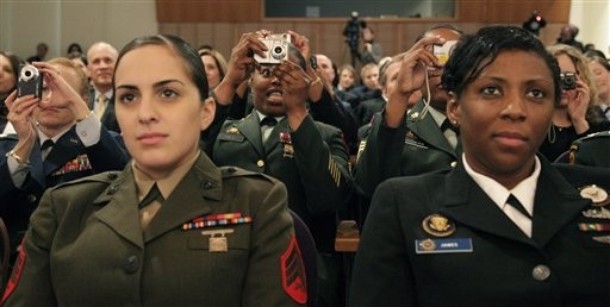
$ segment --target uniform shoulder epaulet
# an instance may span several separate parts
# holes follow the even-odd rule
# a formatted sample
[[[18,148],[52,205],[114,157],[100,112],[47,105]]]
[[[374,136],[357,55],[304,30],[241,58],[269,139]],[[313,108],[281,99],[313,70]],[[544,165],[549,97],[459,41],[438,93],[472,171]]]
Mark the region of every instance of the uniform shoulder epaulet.
[[[610,131],[601,131],[603,132],[598,132],[589,134],[579,139],[577,139],[574,143],[578,144],[581,143],[589,141],[595,139],[601,138],[605,138],[610,137]]]
[[[60,188],[88,183],[110,183],[114,181],[118,177],[121,172],[119,171],[108,171],[97,174],[76,179],[76,180],[71,181],[59,184],[55,187],[56,189]]]
[[[2,133],[1,135],[0,133],[0,139],[13,140],[18,140],[18,138],[17,134],[11,133],[6,134]]]
[[[251,177],[255,177],[268,180],[268,181],[275,182],[276,180],[271,177],[261,173],[257,172],[249,171],[238,167],[232,166],[222,166],[220,168],[223,178],[240,177],[248,176]]]

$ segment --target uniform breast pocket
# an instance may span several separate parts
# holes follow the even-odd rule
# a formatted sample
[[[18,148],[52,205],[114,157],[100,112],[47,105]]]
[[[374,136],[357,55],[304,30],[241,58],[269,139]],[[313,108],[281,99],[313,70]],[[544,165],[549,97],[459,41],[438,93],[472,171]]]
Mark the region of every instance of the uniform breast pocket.
[[[424,143],[416,141],[410,139],[406,139],[405,142],[405,148],[407,148],[414,151],[419,150],[425,150],[429,148],[424,144]]]
[[[239,143],[243,142],[245,138],[244,137],[242,134],[236,133],[229,133],[223,132],[218,135],[218,139],[222,141],[234,142]]]

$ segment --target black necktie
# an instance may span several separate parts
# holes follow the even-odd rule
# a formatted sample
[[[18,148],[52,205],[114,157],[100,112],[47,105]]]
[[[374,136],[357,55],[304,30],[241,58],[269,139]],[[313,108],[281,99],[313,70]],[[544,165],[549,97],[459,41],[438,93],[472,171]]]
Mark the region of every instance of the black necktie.
[[[273,117],[268,116],[264,118],[263,119],[261,122],[261,126],[268,126],[273,127],[277,124],[277,120]]]
[[[48,139],[44,141],[41,146],[41,152],[43,157],[43,161],[48,156],[54,145],[54,143],[52,139]]]
[[[445,119],[441,125],[441,129],[444,133],[447,129],[451,129],[456,135],[459,135],[459,129],[451,123],[449,119]]]
[[[518,210],[520,212],[525,216],[531,219],[532,217],[518,199],[512,194],[511,194],[507,200],[506,203],[510,205],[514,208]]]
[[[151,187],[151,188],[147,195],[143,198],[139,205],[140,209],[146,206],[152,202],[156,200],[160,203],[162,204],[164,200],[164,198],[161,193],[156,183]]]

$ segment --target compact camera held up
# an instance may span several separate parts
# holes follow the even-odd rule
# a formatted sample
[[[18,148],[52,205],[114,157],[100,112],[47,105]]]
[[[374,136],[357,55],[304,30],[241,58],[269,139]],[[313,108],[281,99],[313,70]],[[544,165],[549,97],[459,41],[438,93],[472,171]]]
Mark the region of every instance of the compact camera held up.
[[[254,59],[260,64],[269,64],[273,65],[278,64],[285,60],[288,60],[289,50],[289,45],[291,41],[290,35],[286,33],[281,34],[271,34],[266,37],[260,40],[266,45],[268,49],[266,59],[256,54],[254,55]]]
[[[445,65],[454,49],[454,48],[457,43],[457,40],[448,40],[450,41],[446,41],[443,45],[439,46],[440,45],[435,45],[433,48],[433,52],[441,64]]]
[[[576,88],[577,84],[577,78],[575,73],[561,73],[560,76],[560,81],[561,89],[564,90],[571,90]]]
[[[39,99],[42,97],[43,79],[42,75],[36,67],[30,64],[26,64],[21,68],[20,72],[17,86],[18,92],[18,97],[29,95],[33,95]]]

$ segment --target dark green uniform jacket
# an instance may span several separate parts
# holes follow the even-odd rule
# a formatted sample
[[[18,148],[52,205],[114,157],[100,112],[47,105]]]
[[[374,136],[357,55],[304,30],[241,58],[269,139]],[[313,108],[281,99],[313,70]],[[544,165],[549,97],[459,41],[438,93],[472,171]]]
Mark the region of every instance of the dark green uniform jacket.
[[[605,131],[592,134],[580,139],[576,140],[571,146],[569,154],[569,159],[571,164],[575,164],[610,168],[610,131]]]
[[[451,167],[457,160],[458,156],[457,151],[453,149],[430,114],[426,115],[422,120],[418,119],[424,104],[420,101],[407,115],[405,124],[395,129],[385,126],[382,112],[378,113],[371,124],[371,130],[366,140],[361,141],[359,157],[354,170],[354,181],[362,190],[365,196],[370,199],[377,186],[383,181],[389,178],[400,176],[418,175],[427,172]]]
[[[299,306],[287,293],[292,293],[298,299],[303,299],[304,289],[301,260],[294,246],[292,221],[287,207],[285,186],[269,177],[233,168],[218,168],[202,153],[194,165],[166,200],[145,231],[141,231],[136,186],[130,165],[121,173],[104,173],[59,186],[46,192],[31,221],[31,229],[27,232],[23,251],[20,255],[4,296],[6,306]],[[184,225],[198,218],[210,218],[227,213],[238,213],[251,218],[251,222],[184,230]],[[202,231],[217,231],[216,237],[225,237],[227,250],[220,251],[211,247],[211,235]]]
[[[308,226],[315,240],[319,251],[324,252],[334,252],[334,239],[336,231],[336,211],[343,204],[349,192],[350,178],[348,171],[348,155],[339,129],[313,120],[310,115],[306,117],[297,131],[290,131],[285,118],[276,125],[264,146],[262,141],[260,123],[257,115],[254,112],[242,120],[227,120],[223,125],[214,145],[212,158],[217,165],[234,165],[249,170],[264,173],[278,179],[284,183],[288,191],[290,208],[302,218]]]

